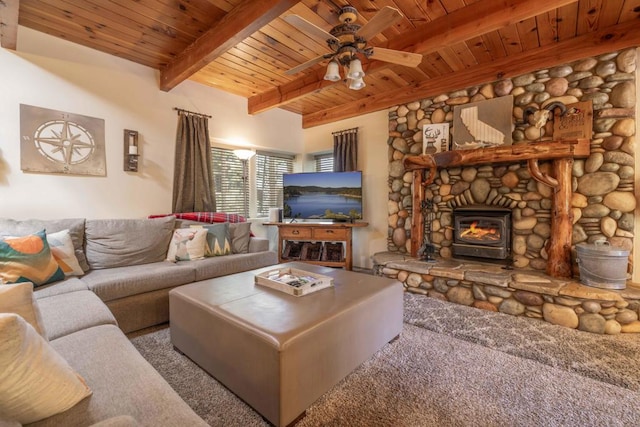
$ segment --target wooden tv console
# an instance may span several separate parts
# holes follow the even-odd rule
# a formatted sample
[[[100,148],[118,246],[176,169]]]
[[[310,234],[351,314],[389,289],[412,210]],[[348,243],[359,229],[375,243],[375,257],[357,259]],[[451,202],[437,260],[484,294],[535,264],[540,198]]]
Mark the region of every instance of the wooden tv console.
[[[365,222],[343,223],[318,223],[306,222],[292,223],[270,222],[263,225],[278,226],[278,252],[279,262],[283,262],[292,261],[293,259],[283,257],[285,248],[285,242],[344,242],[344,256],[341,261],[295,259],[303,262],[320,265],[334,267],[342,267],[348,270],[352,270],[352,230],[356,227],[365,227],[369,224]]]

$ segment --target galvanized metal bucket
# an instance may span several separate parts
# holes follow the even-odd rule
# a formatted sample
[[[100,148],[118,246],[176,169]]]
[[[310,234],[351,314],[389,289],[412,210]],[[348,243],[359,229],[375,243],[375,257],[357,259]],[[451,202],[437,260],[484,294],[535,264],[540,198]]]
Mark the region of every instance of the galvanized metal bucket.
[[[628,257],[630,251],[610,246],[609,241],[599,240],[592,244],[582,243],[576,245],[577,255],[577,261],[579,265],[580,277],[581,283],[588,286],[607,289],[626,289]]]

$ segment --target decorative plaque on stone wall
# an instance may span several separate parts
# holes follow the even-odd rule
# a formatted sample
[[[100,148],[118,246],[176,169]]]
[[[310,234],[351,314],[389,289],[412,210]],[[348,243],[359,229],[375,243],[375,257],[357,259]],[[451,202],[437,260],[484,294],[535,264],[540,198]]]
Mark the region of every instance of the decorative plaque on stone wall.
[[[472,149],[486,147],[493,147],[512,144],[512,136],[513,126],[512,122],[513,108],[513,96],[509,95],[489,100],[474,102],[458,106],[454,106],[453,133],[452,149]]]

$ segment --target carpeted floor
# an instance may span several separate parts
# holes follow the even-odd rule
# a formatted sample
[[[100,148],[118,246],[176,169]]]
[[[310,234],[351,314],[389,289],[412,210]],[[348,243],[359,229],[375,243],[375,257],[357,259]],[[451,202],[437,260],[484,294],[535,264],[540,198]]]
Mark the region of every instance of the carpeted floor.
[[[400,339],[382,349],[312,405],[298,427],[326,426],[616,426],[640,424],[640,340],[635,336],[625,335],[610,337],[578,332],[532,320],[474,309],[418,296],[405,294],[405,325]],[[131,338],[134,345],[198,414],[213,426],[268,426],[258,414],[187,358],[174,351],[169,339],[169,330],[164,328]]]

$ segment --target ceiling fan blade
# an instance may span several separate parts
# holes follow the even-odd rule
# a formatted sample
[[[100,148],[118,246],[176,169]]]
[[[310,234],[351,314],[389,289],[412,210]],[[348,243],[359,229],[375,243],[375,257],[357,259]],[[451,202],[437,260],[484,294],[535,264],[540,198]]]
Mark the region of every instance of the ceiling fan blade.
[[[392,25],[404,16],[396,9],[389,6],[385,6],[364,25],[358,30],[356,34],[366,40],[368,40],[380,32]]]
[[[297,15],[290,14],[284,17],[283,19],[300,30],[306,33],[312,37],[319,39],[323,41],[332,40],[338,41],[338,39],[326,31],[312,23]]]
[[[322,55],[317,57],[303,63],[285,72],[285,74],[290,75],[296,74],[297,73],[318,63],[326,59],[327,59],[327,55]]]
[[[377,47],[373,47],[373,54],[369,57],[372,59],[383,61],[410,67],[417,67],[422,62],[423,56],[419,54],[383,48]]]

